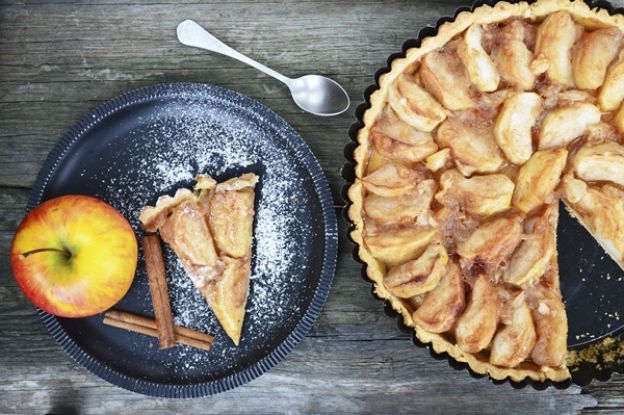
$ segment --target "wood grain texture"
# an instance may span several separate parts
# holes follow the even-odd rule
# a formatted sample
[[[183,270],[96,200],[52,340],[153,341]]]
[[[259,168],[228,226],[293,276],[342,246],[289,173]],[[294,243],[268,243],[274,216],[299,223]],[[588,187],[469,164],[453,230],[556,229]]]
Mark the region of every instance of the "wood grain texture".
[[[305,139],[321,163],[339,205],[343,146],[348,142],[347,132],[366,87],[373,83],[373,73],[386,64],[387,57],[425,26],[433,24],[440,16],[451,15],[459,3],[448,0],[420,2],[326,1],[310,2],[210,2],[161,0],[31,1],[0,1],[0,253],[0,367],[0,413],[43,413],[72,414],[203,412],[236,413],[285,412],[381,413],[396,412],[437,413],[622,413],[624,409],[624,376],[617,375],[609,382],[596,382],[585,388],[535,390],[529,387],[517,390],[506,383],[497,385],[485,378],[473,379],[466,370],[458,371],[431,357],[427,349],[412,345],[409,339],[383,311],[384,305],[370,296],[370,285],[360,277],[360,265],[351,258],[352,247],[345,237],[345,225],[341,223],[340,253],[335,282],[327,306],[307,338],[276,368],[247,385],[213,398],[179,401],[148,398],[113,387],[79,367],[55,344],[14,282],[9,268],[8,252],[12,235],[23,214],[29,190],[44,160],[60,134],[98,103],[136,87],[162,82],[206,82],[228,87],[255,98],[283,116]],[[328,74],[344,85],[355,103],[347,114],[332,118],[319,118],[303,113],[291,102],[287,89],[236,61],[179,45],[175,39],[175,24],[186,18],[195,19],[237,49],[292,76],[314,73]]]

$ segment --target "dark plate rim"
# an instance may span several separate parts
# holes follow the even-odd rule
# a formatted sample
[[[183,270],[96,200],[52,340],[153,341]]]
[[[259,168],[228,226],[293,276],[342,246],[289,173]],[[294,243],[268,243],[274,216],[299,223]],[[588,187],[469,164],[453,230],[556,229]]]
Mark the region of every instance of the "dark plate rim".
[[[56,317],[42,310],[36,309],[45,326],[60,345],[75,361],[97,376],[119,387],[145,395],[170,398],[192,398],[217,394],[247,383],[261,375],[281,361],[306,335],[324,307],[333,281],[337,258],[338,233],[336,212],[327,180],[319,163],[302,137],[280,116],[264,105],[238,92],[217,85],[181,82],[156,84],[133,90],[111,99],[91,110],[62,136],[49,154],[41,169],[33,186],[26,209],[27,213],[41,202],[46,186],[71,147],[93,127],[115,112],[128,106],[162,97],[188,98],[196,92],[209,93],[215,91],[220,95],[233,98],[244,105],[244,109],[253,115],[262,112],[283,132],[285,138],[311,176],[320,202],[324,224],[325,245],[323,255],[323,263],[313,297],[307,309],[291,333],[269,354],[252,365],[228,376],[210,381],[186,384],[172,384],[160,383],[127,375],[109,366],[83,350],[76,341],[67,334]]]
[[[434,25],[427,25],[419,31],[416,37],[406,40],[402,46],[401,51],[392,54],[387,58],[386,66],[377,70],[374,75],[374,83],[370,85],[364,90],[362,103],[357,106],[355,113],[356,120],[350,127],[348,133],[350,140],[344,147],[343,155],[346,160],[341,169],[341,176],[344,182],[340,195],[344,202],[341,217],[346,224],[346,237],[353,244],[352,256],[355,261],[361,264],[361,277],[371,285],[371,295],[376,299],[384,302],[384,310],[386,315],[396,320],[399,328],[402,332],[410,335],[413,343],[420,347],[426,347],[434,358],[438,360],[446,359],[449,365],[457,370],[467,370],[473,378],[486,378],[497,384],[510,383],[512,387],[520,389],[529,385],[538,391],[553,386],[559,389],[566,389],[573,383],[579,386],[585,386],[595,379],[603,381],[609,380],[614,372],[624,373],[624,368],[603,366],[596,364],[583,364],[578,372],[571,372],[572,378],[565,381],[555,382],[548,380],[544,382],[538,382],[527,378],[519,383],[508,378],[501,380],[492,379],[488,375],[475,373],[467,363],[459,362],[446,353],[436,353],[431,346],[418,340],[414,331],[403,323],[402,318],[392,307],[388,301],[380,297],[375,293],[374,284],[367,276],[366,272],[367,264],[361,260],[358,253],[360,247],[351,237],[351,231],[355,228],[348,215],[348,211],[352,203],[348,195],[348,191],[355,179],[355,161],[353,157],[353,152],[358,145],[357,134],[364,125],[363,118],[366,111],[371,107],[370,96],[379,89],[379,78],[390,71],[392,62],[396,59],[404,58],[408,49],[420,46],[424,38],[435,36],[443,23],[454,21],[461,12],[472,12],[478,7],[485,5],[492,6],[500,1],[505,1],[516,4],[522,0],[476,0],[469,6],[462,6],[456,9],[452,16],[444,16],[438,19]],[[610,15],[617,14],[624,14],[624,8],[616,8],[605,0],[583,0],[591,7],[606,9]],[[530,4],[537,0],[523,0]]]

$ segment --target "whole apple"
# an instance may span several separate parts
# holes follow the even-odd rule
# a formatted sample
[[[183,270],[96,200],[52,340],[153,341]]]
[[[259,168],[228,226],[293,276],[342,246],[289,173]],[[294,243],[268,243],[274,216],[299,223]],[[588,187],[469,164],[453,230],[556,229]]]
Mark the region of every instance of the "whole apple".
[[[67,195],[48,200],[30,211],[18,227],[11,246],[11,264],[14,276],[21,289],[34,305],[51,314],[64,317],[84,317],[99,313],[113,306],[126,294],[134,278],[138,252],[137,240],[131,226],[121,213],[106,203],[94,197],[81,195]]]

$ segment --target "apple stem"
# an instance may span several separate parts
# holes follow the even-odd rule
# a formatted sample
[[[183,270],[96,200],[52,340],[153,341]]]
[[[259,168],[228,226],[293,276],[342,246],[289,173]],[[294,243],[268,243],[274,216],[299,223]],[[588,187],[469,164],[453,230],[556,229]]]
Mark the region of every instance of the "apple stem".
[[[66,258],[70,258],[71,257],[71,253],[66,249],[48,248],[41,248],[22,253],[21,252],[20,257],[23,259],[33,254],[43,252],[58,252],[63,253]]]

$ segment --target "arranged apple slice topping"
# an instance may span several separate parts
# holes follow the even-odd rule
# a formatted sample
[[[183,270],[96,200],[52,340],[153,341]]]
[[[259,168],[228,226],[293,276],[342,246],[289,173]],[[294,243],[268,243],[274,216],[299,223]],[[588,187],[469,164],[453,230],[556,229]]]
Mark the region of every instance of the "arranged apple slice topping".
[[[450,148],[445,148],[433,154],[426,158],[426,166],[430,171],[436,172],[443,168],[452,163],[452,159],[451,152]]]
[[[513,214],[504,216],[488,221],[481,225],[471,234],[469,238],[457,246],[457,252],[461,257],[470,261],[486,264],[498,264],[509,256],[514,250],[521,240],[522,226],[522,216]]]
[[[539,365],[557,368],[564,366],[567,353],[567,337],[568,327],[565,309],[558,286],[558,280],[553,280],[558,269],[556,260],[551,262],[550,270],[538,285],[528,288],[527,294],[530,305],[536,332],[537,339],[530,355],[532,361]]]
[[[367,248],[375,258],[391,266],[397,265],[418,257],[433,238],[436,232],[433,228],[409,227],[408,228],[396,229],[379,233],[371,233],[365,232],[364,236],[364,242]]]
[[[503,273],[503,279],[508,283],[519,286],[542,276],[546,270],[555,252],[556,225],[558,218],[558,208],[557,204],[551,204],[541,216],[528,220],[525,226],[525,235],[523,240],[510,258],[508,266]]]
[[[472,24],[466,31],[462,39],[463,41],[458,44],[457,53],[464,65],[471,81],[480,91],[488,92],[495,91],[499,86],[500,76],[492,60],[483,48],[482,43],[483,31],[480,24]]]
[[[251,252],[252,234],[252,225],[254,214],[254,188],[259,178],[255,174],[249,173],[216,185],[213,192],[206,198],[208,223],[216,244],[221,252],[233,258],[240,258]],[[200,195],[200,202],[204,199]],[[200,178],[198,184],[202,183]]]
[[[422,84],[426,90],[430,92],[444,107],[450,110],[460,110],[472,107],[474,103],[469,90],[470,86],[470,82],[461,61],[456,58],[454,54],[442,51],[434,51],[424,56],[419,72]]]
[[[548,61],[548,68],[546,73],[549,79],[554,83],[569,87],[573,87],[574,83],[572,71],[571,56],[571,51],[578,36],[579,31],[570,14],[564,11],[560,11],[551,14],[544,20],[537,30],[536,49],[536,55],[542,54]]]
[[[182,262],[190,278],[198,289],[220,278],[223,269],[223,265],[218,256],[213,242],[213,238],[201,209],[195,200],[185,200],[178,204],[176,208],[166,213],[168,219],[159,228],[162,239],[171,247]]]
[[[465,307],[465,291],[464,284],[459,266],[453,262],[448,262],[446,269],[446,273],[443,275],[438,284],[433,290],[425,294],[423,301],[417,309],[412,315],[413,320],[418,324],[430,331],[434,333],[442,333],[451,330],[460,316],[463,312]]]
[[[605,250],[614,260],[624,267],[624,238],[622,238],[622,229],[624,229],[624,191],[617,187],[609,184],[598,187],[590,186],[581,180],[574,178],[572,174],[567,174],[563,180],[563,186],[564,198],[584,226],[589,229]]]
[[[432,137],[431,133],[418,130],[412,126],[401,121],[390,107],[386,107],[384,115],[375,125],[371,132],[371,137],[374,147],[381,155],[390,159],[407,161],[412,162],[419,161],[434,153],[438,148]]]
[[[624,147],[614,142],[610,142],[598,143],[588,142],[579,150],[574,158],[573,166],[576,176],[586,181],[609,181],[624,186]]]
[[[515,185],[507,176],[500,174],[493,174],[466,178],[454,169],[447,170],[441,175],[440,180],[441,189],[435,196],[436,200],[444,206],[452,207],[456,207],[471,214],[486,216],[492,215],[509,209]]]
[[[609,28],[598,29],[590,32],[585,32],[577,44],[575,53],[572,61],[574,80],[577,88],[594,90],[598,88],[603,84],[609,64],[614,60],[618,53],[622,37],[621,31],[616,28],[613,27]]]
[[[556,109],[547,114],[543,121],[539,137],[539,150],[565,146],[574,140],[587,132],[590,125],[599,123],[601,119],[601,114],[599,109],[594,105],[583,102],[573,102],[568,105]]]
[[[536,77],[531,69],[531,65],[533,60],[533,54],[524,42],[528,31],[526,23],[519,20],[513,20],[502,28],[499,33],[499,41],[493,51],[492,56],[502,79],[522,90],[531,90],[534,86]]]
[[[615,114],[613,118],[613,122],[615,125],[619,133],[624,133],[624,104],[622,104]]]
[[[599,91],[598,100],[601,110],[606,111],[614,111],[619,107],[624,97],[624,56],[621,51],[617,63],[612,64]]]
[[[501,322],[504,326],[497,333],[492,342],[490,354],[490,362],[495,365],[507,367],[514,367],[525,360],[530,354],[535,344],[537,336],[531,312],[525,300],[524,293],[519,293],[514,299],[507,301],[502,308],[501,317]]]
[[[463,175],[468,176],[476,172],[485,173],[497,172],[505,162],[495,141],[493,132],[491,128],[482,128],[478,126],[464,123],[458,118],[447,118],[438,128],[436,137],[438,144],[442,147],[449,147],[457,166],[457,168]]]
[[[407,75],[403,74],[395,80],[393,88],[389,90],[390,101],[390,105],[401,120],[415,128],[422,131],[430,132],[441,122],[446,118],[446,111],[438,101],[425,90],[417,84],[415,80]]]
[[[418,177],[418,173],[414,170],[400,164],[392,163],[388,163],[383,166],[374,172],[363,178],[364,187],[370,192],[380,196],[387,197],[399,196],[411,190],[415,187]]]
[[[484,274],[480,274],[473,284],[469,302],[464,313],[459,319],[455,329],[455,333],[457,344],[462,350],[468,353],[476,353],[486,348],[490,343],[496,331],[498,320],[499,301],[496,291],[488,279]]]
[[[521,165],[529,159],[533,152],[533,147],[531,130],[542,108],[542,100],[540,96],[533,92],[522,92],[510,96],[504,103],[497,117],[494,129],[494,134],[497,143],[500,147],[508,160],[515,164]]]
[[[554,148],[552,149],[539,151],[533,154],[529,160],[520,168],[513,197],[513,205],[520,210],[524,212],[529,212],[543,204],[549,202],[549,198],[558,184],[566,163],[568,152],[565,148]]]
[[[426,250],[417,259],[409,261],[397,266],[390,268],[383,281],[386,289],[398,297],[403,298],[408,298],[431,291],[435,287],[446,272],[446,265],[448,258],[446,251],[442,245],[437,244],[433,244],[428,246]]]
[[[400,196],[390,197],[382,197],[372,193],[366,196],[364,203],[364,209],[369,217],[384,225],[390,225],[403,224],[411,222],[415,222],[419,225],[426,226],[433,223],[430,211],[430,205],[436,189],[436,182],[433,180],[425,180],[418,183],[413,191]]]

